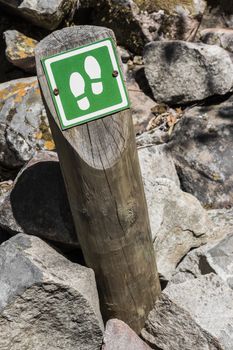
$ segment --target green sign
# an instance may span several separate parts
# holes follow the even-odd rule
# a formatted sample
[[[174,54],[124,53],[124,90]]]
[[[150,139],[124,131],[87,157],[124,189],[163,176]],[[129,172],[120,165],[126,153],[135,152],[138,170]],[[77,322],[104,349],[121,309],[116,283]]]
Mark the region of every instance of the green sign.
[[[62,129],[66,129],[119,111],[124,109],[129,108],[129,102],[121,70],[118,62],[116,50],[111,37],[103,40],[81,47],[64,52],[42,59],[42,63],[51,93],[54,104],[59,118]]]

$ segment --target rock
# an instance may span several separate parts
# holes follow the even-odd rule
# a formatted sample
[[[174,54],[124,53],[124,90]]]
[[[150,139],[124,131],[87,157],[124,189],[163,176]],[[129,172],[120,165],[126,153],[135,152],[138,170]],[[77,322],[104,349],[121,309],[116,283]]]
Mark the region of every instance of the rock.
[[[7,181],[0,182],[0,206],[1,204],[4,200],[7,194],[13,186],[13,181],[11,180]]]
[[[104,336],[102,350],[150,350],[151,348],[143,342],[131,328],[126,324],[124,322],[117,319],[111,319],[107,322]]]
[[[168,146],[173,155],[180,180],[182,188],[199,199],[206,208],[222,208],[233,205],[233,162],[229,160],[233,158],[233,132],[232,123],[233,109],[232,107],[233,97],[217,105],[197,107],[188,110],[175,128]]]
[[[233,64],[229,55],[225,50],[215,45],[210,45],[178,41],[158,42],[152,42],[146,45],[144,55],[145,69],[145,73],[156,101],[174,104],[182,104],[203,99],[215,95],[223,95],[231,90],[233,83]]]
[[[230,52],[233,53],[233,29],[223,28],[209,28],[204,30],[200,33],[201,37],[200,38],[202,42],[211,45],[217,45]]]
[[[24,233],[37,236],[64,245],[76,247],[78,243],[74,227],[71,213],[58,160],[56,153],[41,151],[34,156],[31,160],[21,171],[16,178],[12,187],[8,192],[0,206],[0,227],[11,234]]]
[[[213,222],[215,226],[218,231],[223,231],[225,235],[232,233],[233,233],[233,208],[229,208],[231,209],[215,209],[209,210],[207,211],[208,215]]]
[[[8,30],[4,32],[4,36],[6,43],[6,56],[9,61],[16,66],[26,71],[36,74],[35,61],[34,50],[37,44],[37,41],[33,39],[28,37],[21,33],[15,30]]]
[[[232,349],[233,343],[232,329],[233,325],[233,308],[232,304],[233,292],[219,277],[213,274],[210,274],[178,285],[172,284],[163,291],[161,299],[155,303],[155,306],[149,315],[148,319],[142,332],[142,336],[153,349],[162,349],[170,350],[179,349],[192,350],[190,349],[201,350],[207,349],[216,350],[228,350]]]
[[[32,0],[22,0],[18,1],[12,0],[0,0],[0,4],[10,10],[14,13],[25,18],[32,23],[36,25],[47,29],[52,30],[56,29],[61,22],[75,7],[77,3],[77,0],[58,0],[54,1],[38,0],[30,1]]]
[[[153,116],[151,109],[155,104],[154,100],[147,95],[145,94],[136,81],[134,77],[129,77],[129,73],[128,75],[127,86],[129,94],[131,105],[132,114],[134,126],[136,134],[139,134],[145,131],[149,121]]]
[[[160,127],[158,127],[145,132],[143,132],[140,136],[139,134],[136,138],[137,147],[140,149],[141,148],[150,146],[163,144],[169,141],[169,136],[167,132],[163,130],[160,129]]]
[[[52,150],[55,148],[50,131],[45,111],[41,98],[37,78],[33,77],[31,78],[25,78],[11,81],[6,83],[0,84],[0,181],[6,180],[13,177],[26,162],[28,162],[37,150]]]
[[[99,303],[94,274],[92,270],[69,261],[37,237],[20,234],[3,243],[0,248],[0,282],[1,286],[0,303],[0,327],[1,331],[0,348],[14,350],[29,349],[72,350],[70,349],[90,350],[99,349],[102,341],[103,324],[99,309]]]
[[[214,221],[216,224],[216,217],[218,221],[219,226],[216,226],[216,230],[220,231],[218,236],[222,236],[221,238],[205,245],[197,249],[191,250],[181,262],[176,269],[176,271],[170,283],[181,283],[189,279],[193,279],[212,272],[216,274],[229,285],[229,287],[233,289],[233,252],[232,248],[233,238],[233,209],[230,210],[212,210],[216,213],[211,213],[211,218],[215,217]]]
[[[118,1],[114,0],[98,0],[98,3],[94,0],[81,0],[79,11],[90,8],[91,14],[91,20],[94,25],[98,25],[105,26],[112,29],[116,36],[118,44],[119,44],[130,50],[134,53],[141,54],[144,46],[147,42],[157,39],[157,33],[163,16],[161,12],[155,13],[157,12],[150,13],[140,10],[135,1],[131,0]]]
[[[171,156],[167,151],[165,145],[159,145],[157,146],[143,147],[138,149],[139,160],[143,179],[144,179],[146,190],[149,194],[154,185],[157,178],[166,178],[174,181],[175,185],[179,187],[180,185],[179,179],[177,174],[173,160]]]
[[[158,270],[161,276],[165,280],[169,280],[174,273],[177,265],[185,255],[189,252],[191,248],[198,247],[213,238],[214,240],[212,229],[213,226],[206,213],[197,199],[191,195],[182,191],[173,181],[167,178],[156,178],[152,181],[145,176],[143,178],[148,207],[152,233],[152,237],[156,253]]]

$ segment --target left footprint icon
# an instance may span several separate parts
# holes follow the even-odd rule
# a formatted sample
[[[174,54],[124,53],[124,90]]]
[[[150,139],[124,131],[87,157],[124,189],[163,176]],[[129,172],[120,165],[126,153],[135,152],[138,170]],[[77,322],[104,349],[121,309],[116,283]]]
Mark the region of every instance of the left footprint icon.
[[[83,95],[85,91],[85,82],[81,74],[77,72],[75,72],[71,74],[69,83],[70,85],[70,89],[75,98],[77,98]],[[88,98],[86,97],[84,97],[77,100],[77,104],[80,109],[82,110],[86,110],[90,108],[90,103]]]

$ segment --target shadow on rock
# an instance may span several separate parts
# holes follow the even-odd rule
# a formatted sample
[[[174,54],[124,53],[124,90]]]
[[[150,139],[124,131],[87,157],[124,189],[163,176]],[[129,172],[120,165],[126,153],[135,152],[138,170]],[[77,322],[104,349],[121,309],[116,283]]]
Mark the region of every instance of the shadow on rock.
[[[22,232],[38,236],[51,241],[64,244],[77,246],[77,238],[75,232],[71,213],[59,164],[54,156],[54,160],[44,161],[34,158],[22,171],[16,179],[12,190],[5,200],[0,210],[0,226],[12,232]],[[49,159],[48,155],[45,156]]]

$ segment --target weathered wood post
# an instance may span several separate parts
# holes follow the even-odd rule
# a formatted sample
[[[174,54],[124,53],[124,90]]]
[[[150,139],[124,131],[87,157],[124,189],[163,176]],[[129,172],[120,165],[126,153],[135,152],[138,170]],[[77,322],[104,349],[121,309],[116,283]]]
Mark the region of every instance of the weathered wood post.
[[[131,114],[129,109],[113,114],[101,119],[67,129],[62,131],[41,62],[42,58],[95,42],[110,37],[114,38],[113,32],[106,28],[90,26],[77,26],[54,32],[39,43],[36,49],[36,62],[39,81],[51,128],[58,154],[78,237],[87,265],[95,271],[103,316],[105,320],[109,318],[116,317],[126,322],[138,333],[142,328],[146,317],[160,293],[160,288],[150,230],[147,208],[139,165]]]

